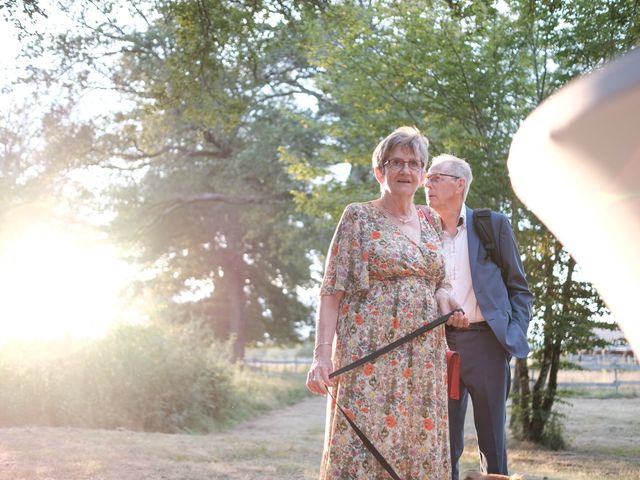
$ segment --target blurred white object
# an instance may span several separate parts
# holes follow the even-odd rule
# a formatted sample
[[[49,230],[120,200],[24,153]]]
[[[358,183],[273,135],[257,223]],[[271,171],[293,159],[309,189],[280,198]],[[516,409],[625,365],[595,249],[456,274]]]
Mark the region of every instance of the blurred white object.
[[[580,265],[587,279],[592,282],[612,312],[636,354],[640,351],[640,192],[640,48],[587,75],[573,81],[548,98],[527,117],[515,135],[509,152],[508,167],[514,191],[562,243]]]

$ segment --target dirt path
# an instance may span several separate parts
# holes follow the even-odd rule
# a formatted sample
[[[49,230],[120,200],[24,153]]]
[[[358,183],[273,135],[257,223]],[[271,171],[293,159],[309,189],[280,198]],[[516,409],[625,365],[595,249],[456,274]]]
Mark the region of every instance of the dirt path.
[[[64,428],[12,428],[0,429],[0,479],[5,480],[197,480],[214,479],[247,480],[269,479],[296,480],[315,478],[320,459],[324,424],[324,398],[310,398],[298,404],[242,424],[229,432],[207,435],[181,435]]]
[[[241,480],[309,480],[317,478],[323,436],[325,401],[315,396],[298,404],[245,423],[228,432],[208,435],[177,435],[62,428],[14,428],[0,429],[0,480],[203,480],[218,479]],[[636,400],[595,400],[575,399],[571,407],[567,406],[567,435],[575,441],[573,449],[563,452],[550,452],[511,442],[510,454],[512,470],[525,474],[528,480],[640,479],[640,448],[636,440],[640,431],[640,402]],[[468,430],[468,447],[463,460],[463,468],[475,467],[473,428],[470,420]]]

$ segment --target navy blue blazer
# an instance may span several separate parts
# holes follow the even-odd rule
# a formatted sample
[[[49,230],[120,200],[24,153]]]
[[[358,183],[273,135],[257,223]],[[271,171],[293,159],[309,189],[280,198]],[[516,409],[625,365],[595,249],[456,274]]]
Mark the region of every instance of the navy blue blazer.
[[[484,318],[488,323],[499,341],[510,355],[520,358],[526,358],[529,352],[527,337],[528,326],[531,319],[533,296],[529,290],[518,248],[510,222],[504,214],[491,211],[491,224],[505,271],[504,282],[499,267],[489,259],[475,229],[473,222],[473,210],[465,206],[466,211],[469,257],[473,288],[478,304]]]

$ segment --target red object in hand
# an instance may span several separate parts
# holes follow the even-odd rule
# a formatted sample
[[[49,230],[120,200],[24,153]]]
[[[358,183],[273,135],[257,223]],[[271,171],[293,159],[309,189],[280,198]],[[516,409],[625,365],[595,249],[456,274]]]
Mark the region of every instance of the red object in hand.
[[[460,357],[458,352],[450,350],[446,352],[448,387],[448,397],[455,400],[460,400]]]

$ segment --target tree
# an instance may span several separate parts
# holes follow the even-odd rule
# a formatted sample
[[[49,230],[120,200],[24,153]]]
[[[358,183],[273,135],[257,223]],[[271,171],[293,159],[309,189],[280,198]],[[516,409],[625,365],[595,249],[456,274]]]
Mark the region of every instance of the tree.
[[[525,220],[530,226],[522,234],[530,286],[537,299],[532,332],[534,368],[539,376],[533,379],[526,360],[517,360],[516,365],[511,426],[517,436],[558,448],[564,445],[553,408],[558,395],[557,375],[562,366],[561,354],[602,345],[592,330],[596,327],[614,329],[614,325],[597,320],[606,311],[595,289],[586,282],[577,280],[580,271],[574,260],[556,239],[532,215],[525,212]],[[521,32],[533,79],[531,100],[533,107],[573,77],[596,68],[605,61],[628,50],[640,41],[639,2],[625,1],[598,3],[578,1],[544,3],[523,1],[511,3],[511,7],[520,13],[518,25]]]
[[[557,394],[557,374],[561,366],[560,355],[596,342],[591,328],[604,325],[594,319],[604,310],[596,292],[589,284],[577,280],[578,270],[572,258],[515,196],[507,180],[506,159],[511,138],[523,118],[545,98],[571,78],[598,65],[611,56],[626,50],[638,42],[637,2],[547,2],[515,1],[500,5],[496,2],[438,1],[406,2],[376,1],[364,7],[350,2],[332,7],[317,23],[310,56],[320,68],[318,83],[324,94],[330,134],[337,140],[330,148],[335,153],[316,156],[315,169],[328,159],[343,159],[353,164],[352,175],[344,185],[321,186],[316,189],[320,196],[329,193],[339,202],[346,198],[363,199],[372,196],[372,179],[367,178],[369,153],[379,138],[401,124],[416,124],[432,141],[434,153],[449,151],[469,160],[476,176],[468,201],[470,205],[489,206],[508,212],[526,258],[525,264],[536,299],[532,339],[539,376],[530,391],[531,380],[526,361],[518,361],[514,416],[512,425],[519,435],[541,443],[550,439],[545,427],[554,428],[552,411]],[[313,214],[317,195],[296,198],[304,210]]]
[[[42,9],[38,0],[24,0],[20,1],[16,0],[3,0],[0,4],[0,12],[6,21],[11,21],[19,31],[23,31],[25,27],[21,21],[20,16],[25,16],[30,20],[34,20],[34,17],[41,16],[46,18],[47,16],[44,10]]]
[[[320,107],[327,120],[327,132],[335,141],[325,154],[316,157],[318,161],[341,160],[353,164],[355,172],[350,179],[361,186],[361,195],[375,189],[370,173],[370,154],[377,141],[399,125],[414,124],[432,140],[432,153],[453,152],[472,161],[478,179],[470,201],[497,207],[508,207],[511,202],[504,160],[511,134],[529,106],[521,93],[528,85],[527,72],[521,66],[522,52],[511,47],[518,42],[509,17],[485,2],[470,3],[466,9],[451,8],[446,1],[404,2],[373,2],[365,8],[349,3],[332,8],[318,21],[308,55],[320,69],[318,84],[325,95]]]
[[[130,173],[128,182],[113,190],[111,201],[117,212],[112,231],[131,246],[136,258],[146,266],[150,279],[138,284],[155,308],[155,320],[175,323],[196,322],[212,328],[220,338],[235,337],[235,357],[242,358],[246,341],[272,339],[285,341],[297,338],[297,327],[310,321],[308,310],[298,299],[297,289],[309,283],[304,237],[309,231],[304,218],[291,208],[290,191],[298,189],[279,157],[282,148],[295,153],[311,150],[318,141],[316,130],[304,126],[305,113],[292,106],[293,95],[306,93],[303,83],[309,68],[296,48],[300,10],[281,2],[243,2],[193,1],[185,2],[155,2],[152,6],[103,1],[98,16],[92,10],[93,2],[70,5],[69,10],[86,30],[58,36],[55,47],[60,62],[58,72],[34,71],[34,79],[61,78],[62,71],[76,75],[71,83],[87,90],[95,86],[95,72],[106,72],[101,79],[127,98],[132,108],[108,114],[95,123],[87,150],[66,160]],[[126,26],[119,20],[125,14],[136,19]],[[309,1],[308,11],[312,14],[316,7]]]
[[[0,193],[0,216],[6,223],[7,217],[18,211],[31,208],[40,209],[54,196],[61,191],[56,181],[67,169],[63,163],[52,160],[49,155],[57,135],[57,121],[62,114],[63,108],[56,110],[42,111],[37,97],[18,99],[7,103],[6,107],[0,113]],[[13,92],[10,87],[5,87],[4,92],[8,95]]]

